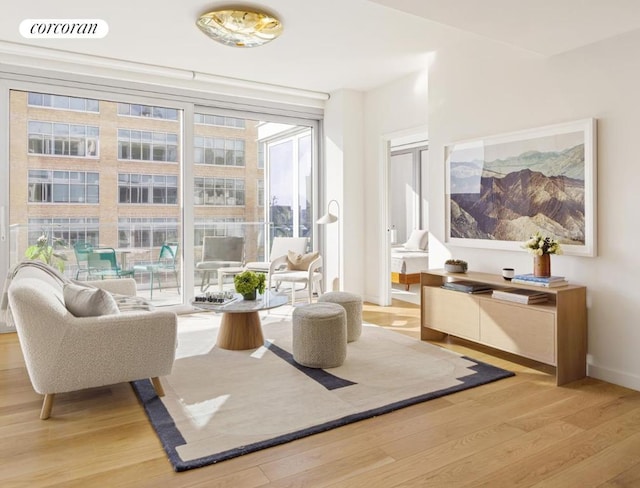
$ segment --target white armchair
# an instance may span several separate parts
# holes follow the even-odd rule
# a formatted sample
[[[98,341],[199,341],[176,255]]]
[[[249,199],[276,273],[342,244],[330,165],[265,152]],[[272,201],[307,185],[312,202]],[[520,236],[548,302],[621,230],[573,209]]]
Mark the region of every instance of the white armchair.
[[[269,256],[269,261],[257,262],[249,262],[244,265],[246,269],[256,272],[269,273],[271,266],[273,260],[286,255],[290,251],[300,254],[305,254],[308,241],[308,238],[304,237],[274,237],[272,243],[271,250]]]
[[[55,274],[49,273],[41,267],[24,266],[13,276],[7,291],[8,301],[8,317],[16,328],[30,379],[35,391],[45,396],[40,418],[47,419],[50,415],[55,394],[147,378],[151,378],[158,395],[164,394],[159,377],[172,373],[177,337],[177,315],[168,311],[123,311],[107,315],[76,317],[65,306],[63,284]],[[89,282],[95,286],[124,295],[136,295],[136,285],[134,279]]]
[[[322,282],[323,276],[319,270],[322,266],[323,261],[320,255],[311,262],[306,270],[293,270],[286,267],[288,263],[288,256],[284,255],[272,260],[270,265],[268,283],[268,289],[270,289],[274,283],[277,289],[281,283],[286,282],[291,283],[292,305],[295,301],[295,283],[304,283],[308,290],[308,300],[311,304],[314,288],[318,286],[321,295],[323,292]],[[280,269],[284,265],[286,269]]]

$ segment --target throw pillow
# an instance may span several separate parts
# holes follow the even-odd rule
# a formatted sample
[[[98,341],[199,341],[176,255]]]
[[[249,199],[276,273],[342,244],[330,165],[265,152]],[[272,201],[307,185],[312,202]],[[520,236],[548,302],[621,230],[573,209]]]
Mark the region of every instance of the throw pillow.
[[[100,288],[91,288],[84,286],[71,283],[66,283],[63,288],[63,295],[66,307],[75,317],[88,317],[120,313],[116,301],[110,293]]]
[[[428,250],[429,232],[427,231],[425,231],[420,243],[420,247],[421,249],[426,251]]]
[[[409,250],[423,250],[427,248],[428,244],[428,230],[413,230],[408,240],[404,245],[405,248]]]
[[[307,271],[311,263],[319,256],[319,252],[316,252],[304,254],[300,254],[293,251],[288,251],[287,258],[287,268],[290,270],[296,270]]]

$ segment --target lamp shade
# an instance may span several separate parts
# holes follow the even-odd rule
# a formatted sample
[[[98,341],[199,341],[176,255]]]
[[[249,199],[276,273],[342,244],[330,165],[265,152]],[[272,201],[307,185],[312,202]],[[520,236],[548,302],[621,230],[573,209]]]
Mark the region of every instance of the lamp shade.
[[[321,224],[321,225],[333,223],[337,221],[338,221],[338,217],[335,215],[329,212],[325,214],[316,221],[317,224]]]

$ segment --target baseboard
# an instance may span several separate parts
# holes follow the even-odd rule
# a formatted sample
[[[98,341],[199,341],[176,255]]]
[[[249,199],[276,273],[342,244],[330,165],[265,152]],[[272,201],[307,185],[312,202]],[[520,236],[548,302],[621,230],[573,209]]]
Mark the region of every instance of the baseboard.
[[[631,374],[624,372],[591,364],[587,364],[587,375],[590,377],[635,390],[640,392],[640,376]]]
[[[392,299],[393,299],[409,303],[416,305],[420,305],[420,300],[419,296],[410,294],[394,293],[392,291]]]
[[[17,330],[13,327],[9,327],[5,322],[1,322],[0,320],[0,334],[7,333],[15,333],[16,331]]]
[[[392,299],[406,302],[411,303],[416,305],[420,305],[420,284],[419,283],[415,284],[411,284],[408,291],[404,285],[393,284],[391,292]]]
[[[377,295],[374,295],[366,294],[362,297],[364,302],[366,302],[379,306],[385,306],[385,304],[383,304],[379,299],[381,298]]]

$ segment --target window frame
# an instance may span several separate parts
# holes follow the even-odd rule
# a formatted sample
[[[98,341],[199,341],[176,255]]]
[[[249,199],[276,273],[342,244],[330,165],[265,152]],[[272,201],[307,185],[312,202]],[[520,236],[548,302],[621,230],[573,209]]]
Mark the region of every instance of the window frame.
[[[178,179],[179,175],[165,174],[137,173],[132,173],[118,172],[117,180],[118,192],[118,205],[179,205],[179,192]],[[156,202],[156,195],[162,190],[165,195],[164,201],[160,202]],[[168,202],[168,197],[170,190],[175,188],[175,201]],[[129,196],[128,201],[122,201],[123,192]],[[176,179],[175,185],[171,186],[168,179]],[[134,194],[138,196],[135,200],[131,198]],[[162,177],[164,180],[164,185],[159,181]],[[133,177],[137,178],[134,186]],[[127,182],[122,180],[126,176]],[[145,199],[139,197],[146,195]],[[128,185],[123,184],[128,182]]]
[[[86,124],[74,124],[61,122],[33,119],[27,119],[27,156],[46,157],[69,158],[100,159],[99,147],[100,133],[99,127]],[[84,137],[80,138],[83,142],[84,154],[71,154],[71,148],[74,137],[72,133],[73,128],[79,128],[84,127]],[[41,136],[41,143],[43,147],[47,146],[54,152],[38,152],[32,151],[32,140],[36,140],[35,135]],[[31,131],[32,124],[49,125],[51,129],[50,133]],[[57,141],[68,146],[69,150],[68,154],[59,154],[55,152]],[[56,134],[56,128],[59,132],[62,126],[67,126],[66,134],[69,136],[65,139],[59,135],[61,134]],[[95,134],[88,134],[89,129],[95,129]],[[94,149],[90,152],[91,143],[94,143]],[[75,136],[76,140],[79,137]]]
[[[48,93],[34,91],[30,91],[27,100],[27,105],[31,107],[35,107],[50,110],[58,110],[79,112],[83,112],[93,114],[100,114],[100,100],[91,98],[52,94]],[[41,95],[44,102],[45,97],[51,97],[52,105],[38,104],[31,103],[31,95]],[[71,108],[71,104],[72,100],[84,100],[85,109]],[[58,107],[53,104],[57,100],[68,99],[68,107]],[[87,108],[90,102],[96,102],[97,106],[97,110],[91,110]]]
[[[27,173],[27,204],[36,204],[55,205],[64,204],[79,205],[100,205],[100,192],[99,187],[100,173],[93,171],[75,171],[63,169],[41,169],[33,170],[29,169]],[[84,189],[84,201],[80,202],[71,200],[72,189],[81,185]],[[66,192],[68,198],[65,200],[55,200],[56,189],[65,185],[64,181],[67,181],[66,185],[68,188]],[[82,185],[79,183],[73,183],[71,176],[73,174],[83,174],[83,180]],[[39,195],[45,195],[46,199],[38,200],[32,199],[36,193],[35,189],[37,185],[40,189]],[[97,191],[97,196],[96,201],[89,201],[89,188]],[[38,172],[47,173],[46,179],[37,180],[35,174],[32,180],[32,174]],[[96,183],[89,182],[89,175],[97,175]],[[67,173],[67,179],[60,179],[62,173]],[[58,180],[56,180],[56,173],[58,173]]]
[[[117,160],[125,162],[135,162],[179,164],[180,145],[179,142],[179,134],[165,131],[147,130],[142,130],[124,127],[118,127],[116,139],[117,143]],[[167,158],[172,152],[169,148],[174,148],[175,160],[163,159],[155,159],[156,149],[163,148]],[[123,153],[123,145],[124,138],[120,135],[128,132],[128,153],[130,157],[126,158],[122,157]],[[175,136],[177,144],[173,145],[168,142],[169,136]],[[134,151],[142,156],[148,153],[148,157],[133,157]],[[132,140],[132,133],[139,134],[139,138]],[[161,143],[160,139],[164,139],[164,143]],[[136,148],[139,144],[139,149]]]
[[[215,90],[204,92],[175,84],[159,85],[149,78],[149,83],[140,80],[139,76],[134,80],[115,72],[111,75],[99,77],[93,76],[88,69],[72,75],[33,67],[2,65],[0,69],[0,95],[6,103],[0,104],[0,147],[9,148],[10,109],[8,96],[12,90],[50,93],[65,96],[133,103],[143,102],[152,106],[156,104],[181,110],[183,114],[181,126],[183,138],[177,150],[183,163],[180,174],[182,183],[180,199],[181,217],[180,225],[184,228],[193,228],[194,212],[186,209],[193,207],[193,168],[188,162],[193,160],[193,149],[188,141],[192,141],[194,134],[194,113],[212,112],[240,118],[311,126],[314,139],[313,207],[315,212],[319,211],[317,196],[322,186],[318,178],[322,149],[319,141],[323,140],[322,129],[323,103],[311,97],[308,105],[304,102],[305,98],[302,94],[291,103],[289,94],[281,96],[265,89],[265,96],[261,99],[260,90],[245,91],[241,86],[232,92]],[[191,271],[196,267],[191,253],[185,253],[183,257],[185,291],[193,288],[193,277]],[[0,259],[0,272],[8,272],[10,251],[8,239],[0,242],[0,255],[7,257],[7,261]],[[9,209],[9,177],[0,186],[5,191],[0,191],[0,208]],[[9,175],[9,154],[7,149],[0,157],[0,169]],[[193,233],[182,232],[183,249],[193,249]],[[182,297],[186,304],[189,298],[186,292]],[[311,245],[317,248],[317,241]]]

